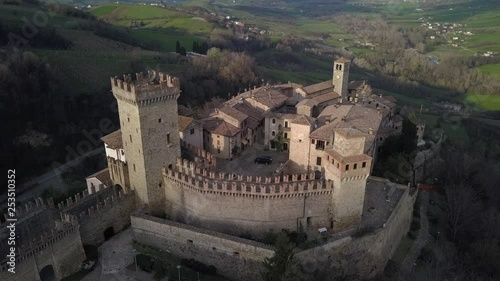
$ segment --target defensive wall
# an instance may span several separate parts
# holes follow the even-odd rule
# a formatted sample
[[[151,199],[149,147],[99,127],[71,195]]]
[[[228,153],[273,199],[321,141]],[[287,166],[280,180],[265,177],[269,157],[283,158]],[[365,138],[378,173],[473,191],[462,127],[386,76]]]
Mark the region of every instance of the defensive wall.
[[[206,264],[215,266],[220,274],[234,280],[249,281],[261,280],[262,262],[266,257],[271,257],[274,253],[271,247],[257,242],[236,237],[188,225],[177,223],[169,220],[165,220],[139,213],[133,213],[131,217],[134,239],[139,242],[150,245],[157,248],[170,251],[174,255],[184,258],[193,258]]]
[[[326,271],[327,276],[337,277],[346,274],[357,274],[359,279],[369,279],[374,277],[383,271],[387,262],[393,255],[399,244],[410,228],[413,210],[413,206],[417,196],[417,191],[402,185],[398,185],[398,189],[404,190],[404,192],[388,218],[378,228],[374,229],[370,228],[366,229],[361,228],[354,231],[347,231],[343,233],[339,233],[330,239],[323,245],[300,252],[295,255],[298,260],[308,272],[312,273],[317,270],[322,271]],[[388,181],[381,178],[370,177],[370,180],[379,181]]]
[[[255,236],[259,236],[270,229],[279,230],[283,228],[297,230],[301,224],[305,227],[328,227],[330,223],[330,215],[331,198],[334,186],[333,182],[315,178],[315,173],[269,177],[247,176],[213,172],[195,167],[195,163],[178,158],[175,169],[165,168],[163,174],[165,182],[166,204],[166,213],[169,218],[176,221],[238,236],[244,234],[249,233]]]
[[[201,169],[205,169],[209,171],[215,171],[216,167],[216,157],[211,153],[190,144],[182,140],[181,141],[181,148],[185,150],[192,156],[196,159],[192,163],[197,167]]]
[[[364,221],[360,227],[334,234],[326,242],[319,246],[305,250],[297,250],[295,256],[305,271],[312,274],[316,271],[322,271],[329,276],[340,276],[344,274],[355,273],[360,279],[371,278],[382,272],[387,262],[393,255],[401,240],[410,228],[414,202],[417,195],[417,191],[406,186],[392,183],[388,183],[386,179],[370,177],[370,181],[379,182],[380,193],[377,198],[383,198],[383,203],[389,206],[381,211],[383,215],[381,219]],[[262,271],[262,262],[266,256],[272,256],[272,249],[259,243],[214,231],[200,228],[185,224],[157,218],[141,214],[133,214],[132,219],[132,226],[136,240],[161,249],[172,251],[173,254],[186,258],[194,258],[202,262],[216,266],[223,275],[238,280],[263,280],[258,273]],[[231,193],[229,202],[241,197],[245,198],[258,195],[240,191]],[[214,193],[217,191],[199,186],[197,192]],[[395,200],[394,204],[388,204],[385,200]],[[287,196],[289,195],[275,194],[273,196]],[[397,189],[397,195],[390,195],[395,193],[393,189]],[[289,194],[291,197],[300,196]]]
[[[31,241],[24,248],[17,248],[15,263],[15,274],[7,271],[9,267],[7,258],[1,262],[0,273],[0,280],[4,281],[29,281],[40,280],[39,272],[47,266],[53,267],[55,277],[59,279],[78,271],[81,263],[85,260],[85,253],[81,242],[78,224],[60,223],[48,233],[43,233],[38,239]]]
[[[118,232],[130,224],[130,215],[135,209],[135,195],[134,191],[125,194],[122,190],[117,191],[112,188],[108,188],[93,194],[87,195],[87,190],[74,196],[74,200],[71,198],[66,199],[66,204],[63,202],[59,204],[61,211],[61,220],[69,222],[80,224],[80,233],[83,245],[101,245],[109,236]]]

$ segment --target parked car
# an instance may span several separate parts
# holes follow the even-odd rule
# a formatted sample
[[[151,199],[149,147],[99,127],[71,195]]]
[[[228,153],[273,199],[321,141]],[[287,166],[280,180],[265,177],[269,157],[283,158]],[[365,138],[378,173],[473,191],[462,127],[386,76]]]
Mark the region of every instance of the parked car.
[[[272,164],[273,159],[271,158],[273,157],[267,156],[260,156],[255,159],[255,163],[258,164],[265,164],[267,165]]]

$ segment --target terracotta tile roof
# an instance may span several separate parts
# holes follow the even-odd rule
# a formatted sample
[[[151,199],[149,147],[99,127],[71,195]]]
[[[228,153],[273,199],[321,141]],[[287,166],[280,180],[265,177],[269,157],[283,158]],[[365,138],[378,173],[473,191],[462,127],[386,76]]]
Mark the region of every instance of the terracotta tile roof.
[[[101,140],[105,143],[106,143],[109,148],[114,149],[121,149],[123,148],[122,135],[121,130],[117,130],[117,131],[111,133],[107,135],[102,137]]]
[[[328,93],[317,96],[311,99],[314,101],[318,104],[336,99],[340,97],[341,96],[337,93],[333,91],[333,92]]]
[[[291,121],[292,123],[306,125],[310,125],[310,126],[314,124],[315,120],[314,118],[308,116],[302,115],[298,115],[296,118]]]
[[[249,98],[268,107],[273,108],[278,106],[284,103],[288,98],[287,96],[276,90],[270,87],[267,88],[261,88],[257,91],[255,90],[254,89]]]
[[[327,123],[329,124],[325,124],[312,132],[310,135],[310,139],[330,140],[333,135],[334,129],[336,126],[336,124],[334,123]]]
[[[317,92],[326,90],[331,89],[333,90],[334,87],[332,83],[332,80],[327,80],[329,81],[326,81],[314,84],[304,87],[302,87],[302,90],[308,95],[312,95]]]
[[[396,103],[391,101],[383,96],[380,96],[376,94],[372,94],[370,98],[377,102],[381,104],[383,104],[387,106],[392,109],[393,108],[397,106],[397,104]]]
[[[211,133],[226,136],[231,137],[235,135],[241,131],[242,130],[228,123],[221,119],[212,117],[202,120],[204,129]]]
[[[243,103],[238,103],[233,106],[233,108],[259,121],[263,119],[262,113],[263,115],[264,111],[264,110],[252,106],[252,105],[245,101],[241,102]]]
[[[367,81],[364,80],[353,80],[355,81],[350,81],[348,85],[348,89],[351,90],[355,90],[359,88],[361,86]]]
[[[247,122],[247,126],[248,128],[255,129],[259,126],[260,122],[252,118],[249,118]]]
[[[184,131],[193,123],[194,119],[190,117],[180,116],[178,116],[179,131]]]
[[[341,127],[352,127],[357,129],[365,133],[369,133],[370,128],[376,132],[379,128],[383,117],[385,113],[381,111],[380,112],[376,109],[365,107],[361,105],[354,105],[351,109],[346,117],[345,124],[346,125]]]
[[[272,118],[289,119],[293,119],[297,118],[298,115],[297,114],[287,113],[276,112],[270,111],[265,111],[267,112],[263,113],[263,117]]]
[[[295,105],[297,106],[295,107],[306,106],[311,107],[319,104],[318,103],[316,100],[312,99],[304,99]]]
[[[336,60],[335,61],[335,62],[342,63],[347,63],[351,62],[351,61],[343,57],[340,58]]]
[[[325,150],[325,153],[330,156],[334,158],[334,159],[342,164],[354,163],[357,162],[366,161],[370,161],[372,158],[369,156],[364,154],[351,156],[343,156],[334,150],[332,149],[327,149],[329,150]]]
[[[220,107],[219,111],[235,119],[239,122],[243,122],[247,117],[248,119],[248,115],[240,111],[228,106],[225,106],[221,108]]]
[[[335,130],[335,134],[338,134],[343,136],[347,138],[356,138],[365,137],[366,135],[367,134],[355,128],[336,128]]]
[[[86,177],[86,179],[93,178],[97,178],[101,183],[105,184],[109,184],[111,182],[111,178],[108,167],[104,169]]]

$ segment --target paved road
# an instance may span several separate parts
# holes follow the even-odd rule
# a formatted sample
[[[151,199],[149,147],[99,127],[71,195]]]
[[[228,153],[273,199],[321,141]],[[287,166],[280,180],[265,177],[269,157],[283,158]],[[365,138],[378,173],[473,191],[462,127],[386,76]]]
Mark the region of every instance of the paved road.
[[[18,186],[17,189],[16,199],[18,203],[22,203],[33,200],[34,197],[40,196],[43,191],[47,188],[51,186],[60,189],[64,189],[66,186],[59,176],[68,169],[75,166],[81,162],[86,157],[92,156],[96,155],[100,153],[104,153],[104,148],[101,147],[93,150],[85,154],[51,170]],[[0,196],[0,202],[4,203],[6,200],[6,195]]]

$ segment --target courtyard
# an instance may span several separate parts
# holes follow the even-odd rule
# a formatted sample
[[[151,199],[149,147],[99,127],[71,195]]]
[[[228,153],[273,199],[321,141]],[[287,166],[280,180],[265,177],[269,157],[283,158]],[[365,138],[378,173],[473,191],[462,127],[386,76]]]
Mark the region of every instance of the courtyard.
[[[251,147],[249,147],[242,151],[240,155],[231,160],[223,159],[217,159],[217,171],[221,173],[231,173],[241,175],[246,175],[268,177],[275,175],[279,169],[288,159],[288,151],[281,152],[274,150],[265,150],[262,144],[255,144]],[[273,158],[272,164],[267,165],[265,164],[258,164],[254,162],[256,157],[269,156]]]

